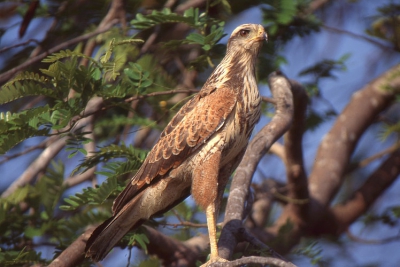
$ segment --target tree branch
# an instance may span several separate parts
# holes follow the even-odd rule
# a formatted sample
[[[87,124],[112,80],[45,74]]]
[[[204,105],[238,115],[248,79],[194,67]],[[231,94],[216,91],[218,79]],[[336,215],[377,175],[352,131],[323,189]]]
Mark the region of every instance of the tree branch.
[[[69,267],[78,266],[84,259],[84,250],[86,245],[86,241],[88,240],[95,228],[96,227],[92,227],[88,229],[83,233],[83,234],[70,245],[55,259],[47,266],[50,267]]]
[[[287,179],[287,193],[284,195],[277,192],[274,193],[275,198],[283,200],[286,204],[281,214],[272,226],[264,230],[272,236],[276,236],[280,234],[280,229],[290,222],[291,226],[291,231],[286,231],[284,235],[280,235],[280,245],[275,247],[278,251],[285,252],[297,243],[302,235],[302,229],[308,224],[308,213],[309,205],[308,182],[304,167],[302,141],[305,125],[306,112],[309,100],[304,88],[300,84],[295,81],[291,81],[291,85],[294,103],[294,115],[293,122],[289,130],[284,136],[284,146],[286,158],[285,164]]]
[[[225,215],[224,225],[218,245],[220,256],[226,259],[230,259],[237,242],[236,234],[242,226],[243,215],[246,201],[252,177],[260,160],[272,144],[289,128],[293,115],[293,105],[292,94],[290,90],[290,83],[283,75],[274,72],[269,77],[270,88],[273,96],[277,100],[276,112],[270,123],[265,126],[253,139],[249,145],[244,156],[235,173],[230,190]]]
[[[65,145],[65,142],[68,137],[63,137],[57,136],[57,140],[52,143],[45,149],[43,151],[33,163],[26,169],[22,175],[18,178],[2,193],[1,197],[7,197],[19,187],[23,186],[31,182],[37,175],[41,171],[45,169],[50,162],[58,153]],[[99,110],[103,102],[103,98],[97,97],[89,101],[85,110],[82,114],[86,112],[90,113],[94,113],[95,110]],[[78,121],[74,127],[74,129],[78,129],[90,123],[93,119],[93,115],[92,115]],[[73,129],[70,130],[73,131]]]
[[[310,214],[319,214],[324,211],[324,207],[328,206],[338,190],[343,180],[343,175],[346,170],[351,155],[360,137],[380,112],[387,108],[394,99],[394,92],[400,90],[397,75],[400,71],[400,65],[397,65],[367,85],[361,90],[355,93],[350,102],[339,116],[332,128],[322,141],[316,156],[315,164],[309,178],[309,186],[311,201],[312,199]],[[315,219],[322,216],[311,216]]]
[[[43,152],[38,156],[34,162],[30,164],[28,168],[24,171],[22,175],[18,178],[2,193],[1,197],[3,198],[7,197],[13,193],[16,189],[30,183],[36,176],[39,172],[45,169],[50,162],[58,153],[65,145],[66,138],[59,138],[59,139],[43,150]]]
[[[302,141],[305,125],[306,112],[309,100],[304,88],[297,81],[291,81],[294,104],[294,115],[293,122],[288,132],[284,136],[284,144],[286,159],[286,165],[285,163],[288,186],[288,192],[287,197],[291,199],[302,199],[304,200],[309,198],[307,177],[304,169],[303,154]],[[300,224],[305,224],[307,219],[308,205],[305,203],[301,204],[291,201],[285,208],[290,215],[290,217],[296,217],[296,218]]]
[[[144,226],[146,230],[146,235],[149,239],[149,243],[147,247],[149,253],[155,255],[163,261],[163,266],[169,266],[173,267],[176,266],[196,266],[196,261],[200,260],[203,261],[205,260],[203,253],[208,247],[208,237],[204,235],[196,236],[184,242],[175,239],[165,235],[154,229],[152,227]]]
[[[117,21],[121,22],[123,29],[126,25],[126,19],[123,0],[112,0],[111,5],[106,15],[103,19],[98,26],[96,30],[99,31],[109,28],[114,25]],[[86,43],[85,48],[83,53],[88,56],[91,56],[97,44],[97,42],[95,39],[91,39]],[[82,58],[81,63],[81,65],[87,65],[88,61],[88,59],[86,58]]]
[[[217,262],[210,265],[210,267],[228,267],[245,266],[250,264],[254,264],[269,265],[281,267],[297,267],[293,264],[280,259],[270,257],[266,257],[248,256],[250,257],[246,257],[232,261],[228,262]]]
[[[0,84],[2,84],[8,81],[14,75],[19,72],[23,70],[32,64],[38,62],[47,56],[53,53],[70,46],[72,45],[91,38],[97,35],[107,31],[119,20],[113,20],[108,26],[90,33],[85,34],[69,40],[62,43],[56,46],[41,54],[31,58],[27,60],[23,63],[16,67],[1,74],[0,77]]]
[[[374,202],[396,179],[400,174],[400,149],[392,153],[370,176],[367,180],[353,195],[347,203],[337,205],[331,209],[334,217],[334,224],[331,220],[330,224],[335,227],[330,230],[336,234],[344,232],[348,227],[352,223],[366,211]]]
[[[346,174],[349,173],[350,173],[360,168],[362,168],[368,165],[372,162],[394,152],[395,151],[400,148],[400,143],[397,143],[388,148],[360,161],[350,165],[348,169],[346,170]]]

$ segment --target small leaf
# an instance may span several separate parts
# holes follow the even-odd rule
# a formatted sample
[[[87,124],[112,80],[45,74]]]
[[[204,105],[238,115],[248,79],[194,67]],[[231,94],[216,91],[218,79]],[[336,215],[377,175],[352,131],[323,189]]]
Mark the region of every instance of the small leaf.
[[[153,81],[151,80],[146,80],[141,83],[141,87],[145,88],[150,86],[151,84],[152,86]]]
[[[68,159],[69,159],[75,156],[76,155],[78,151],[75,151],[73,152],[68,155]]]
[[[208,44],[207,44],[202,47],[205,51],[209,51],[211,48],[212,47]]]
[[[193,33],[189,34],[186,38],[186,39],[195,43],[203,45],[205,40],[204,36],[201,35],[197,33]]]

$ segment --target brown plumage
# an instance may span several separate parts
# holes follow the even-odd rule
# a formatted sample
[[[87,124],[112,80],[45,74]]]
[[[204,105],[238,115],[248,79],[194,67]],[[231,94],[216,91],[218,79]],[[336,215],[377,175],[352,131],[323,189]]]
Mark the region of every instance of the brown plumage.
[[[199,93],[182,107],[162,132],[159,140],[149,153],[141,167],[124,190],[116,199],[113,206],[113,217],[106,221],[95,230],[86,245],[86,255],[96,261],[103,259],[107,254],[126,233],[154,215],[163,213],[185,199],[191,192],[195,201],[206,213],[210,237],[211,261],[218,260],[216,237],[216,217],[223,192],[229,177],[242,158],[252,131],[260,116],[260,100],[255,75],[255,65],[258,54],[266,35],[262,25],[244,24],[234,30],[228,42],[226,55],[210,76]]]

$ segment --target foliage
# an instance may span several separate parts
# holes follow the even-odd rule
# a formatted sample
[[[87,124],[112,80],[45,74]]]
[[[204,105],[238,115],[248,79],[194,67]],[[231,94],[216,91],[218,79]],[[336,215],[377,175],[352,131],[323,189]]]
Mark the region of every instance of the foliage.
[[[367,33],[373,36],[390,42],[394,44],[396,50],[400,52],[400,17],[399,19],[400,11],[400,5],[397,3],[391,2],[377,9],[379,15],[374,16],[374,20],[371,26],[367,31]]]
[[[123,100],[129,97],[144,95],[148,93],[160,91],[176,84],[175,79],[149,54],[132,61],[128,52],[136,49],[141,39],[126,39],[122,36],[112,32],[102,48],[103,54],[98,57],[90,57],[81,52],[79,45],[73,50],[62,50],[46,57],[43,61],[39,72],[23,72],[2,86],[0,93],[0,104],[12,104],[30,97],[40,97],[41,101],[36,104],[19,109],[0,113],[0,153],[16,150],[16,145],[31,137],[38,136],[58,136],[66,140],[65,150],[70,153],[68,159],[80,154],[87,157],[71,173],[84,172],[102,163],[103,167],[97,174],[106,176],[106,181],[98,186],[85,188],[78,192],[63,199],[64,164],[60,163],[55,164],[35,184],[19,188],[9,196],[0,200],[0,223],[2,231],[1,243],[8,246],[2,246],[0,265],[19,265],[23,263],[48,263],[41,254],[25,247],[21,250],[14,244],[31,242],[37,237],[45,238],[61,249],[68,245],[87,225],[100,222],[110,215],[109,209],[103,210],[104,205],[109,205],[116,194],[122,191],[123,185],[117,178],[124,174],[132,173],[139,168],[146,154],[143,150],[123,144],[112,144],[101,147],[96,151],[86,151],[86,145],[95,141],[87,136],[92,133],[79,123],[84,119],[98,114],[85,111],[92,100],[101,97],[106,112],[114,110],[96,121],[95,127],[102,132],[109,128],[122,127],[127,125],[158,128],[156,122],[139,114],[128,120],[123,112],[131,110],[130,103]],[[198,31],[190,33],[184,40],[163,44],[167,49],[178,49],[183,45],[199,45],[205,54],[189,65],[208,66],[211,62],[212,50],[223,36],[223,22],[200,13],[200,10],[191,8],[182,15],[175,14],[166,9],[146,16],[138,14],[132,22],[132,26],[141,30],[161,24],[183,22]],[[144,233],[138,232],[127,237],[129,246],[137,244],[145,250],[148,240]],[[29,207],[34,208],[36,212],[30,214],[19,205],[24,202],[29,203]],[[80,64],[81,60],[89,60],[87,65]],[[151,105],[158,104],[157,100],[150,100]],[[93,207],[101,208],[95,213]],[[127,51],[124,47],[132,47]],[[116,161],[117,157],[123,160]]]
[[[155,8],[146,6],[144,1],[127,1],[126,14],[130,21],[128,28],[118,26],[95,37],[96,49],[88,54],[84,48],[90,47],[90,41],[83,41],[52,54],[2,85],[0,92],[0,154],[5,154],[0,163],[31,156],[44,147],[49,148],[55,141],[64,140],[63,149],[52,156],[51,164],[41,168],[30,182],[0,199],[0,266],[48,265],[50,259],[39,252],[45,245],[56,250],[54,257],[71,244],[88,226],[100,223],[111,215],[111,204],[118,193],[122,191],[127,179],[139,169],[158,132],[162,130],[176,110],[188,96],[176,99],[171,95],[154,96],[154,93],[180,88],[187,89],[201,86],[208,75],[224,54],[225,45],[220,43],[225,34],[226,21],[236,9],[245,10],[259,4],[270,41],[262,49],[258,68],[258,79],[264,83],[269,73],[290,62],[282,52],[285,45],[295,38],[307,36],[319,31],[322,23],[309,9],[310,0],[293,0],[235,1],[217,0],[207,2],[205,7],[187,9],[183,13],[173,12],[174,8]],[[42,18],[51,17],[56,21],[41,44],[44,50],[93,30],[94,25],[100,25],[111,1],[87,1],[89,6],[80,6],[70,1],[52,1],[39,6],[35,16]],[[349,53],[339,58],[326,58],[310,66],[302,66],[299,76],[310,80],[304,84],[311,99],[324,99],[320,84],[347,70]],[[391,3],[378,9],[368,34],[391,42],[399,51],[399,5]],[[149,222],[155,226],[166,227],[170,221],[201,223],[198,207],[183,202],[162,217]],[[339,114],[328,104],[325,112],[309,107],[306,122],[306,131],[311,131]],[[323,266],[320,244],[314,241],[301,243],[292,253],[309,258],[312,264]],[[394,206],[377,215],[368,214],[362,219],[367,225],[379,222],[395,227],[399,220],[399,206]],[[127,234],[118,245],[123,248],[137,246],[146,251],[149,243],[145,230],[141,228],[135,232]],[[26,61],[33,48],[31,44],[3,62],[2,72]],[[381,129],[382,138],[398,137],[400,129],[397,117]],[[67,188],[65,179],[74,178],[94,169],[95,180],[87,180],[72,188]],[[295,226],[289,219],[280,229],[275,243],[283,243]],[[198,231],[186,226],[172,233],[175,238],[184,240]],[[131,146],[131,139],[140,135],[142,129],[150,131],[148,141]],[[150,258],[142,262],[139,266],[159,266],[159,259]],[[18,9],[21,15],[26,14],[29,6],[22,4]],[[185,33],[175,32],[176,25],[185,25]],[[250,249],[251,253],[267,255],[264,251]],[[104,182],[94,186],[89,184],[104,178]],[[101,103],[98,109],[92,107],[97,99]],[[89,266],[91,262],[85,261],[81,266]],[[94,143],[94,151],[87,149]],[[0,38],[4,34],[0,28]]]
[[[301,255],[306,257],[310,259],[312,265],[324,266],[323,261],[321,256],[322,250],[317,242],[309,240],[305,240],[301,246],[293,252],[295,253],[293,254]]]
[[[46,263],[39,253],[29,249],[25,246],[21,248],[18,244],[23,244],[35,237],[39,237],[50,236],[49,242],[59,243],[62,244],[63,240],[70,243],[76,235],[76,232],[71,232],[65,223],[65,219],[58,217],[57,210],[57,204],[65,188],[62,185],[64,174],[64,167],[62,163],[53,162],[52,167],[47,169],[47,173],[39,179],[35,185],[22,187],[18,189],[8,196],[0,199],[0,232],[1,234],[0,243],[3,244],[0,260],[3,266],[20,266],[27,263]],[[52,236],[53,232],[58,232],[59,236]],[[30,212],[29,209],[37,211],[38,212]],[[86,221],[84,225],[89,222]]]

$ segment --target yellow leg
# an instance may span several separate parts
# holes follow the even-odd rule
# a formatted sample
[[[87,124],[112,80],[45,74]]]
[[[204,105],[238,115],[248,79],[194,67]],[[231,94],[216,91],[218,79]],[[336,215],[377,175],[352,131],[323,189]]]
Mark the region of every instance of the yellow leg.
[[[213,203],[208,206],[207,206],[206,210],[207,224],[209,233],[210,245],[211,254],[210,255],[210,260],[201,266],[201,267],[205,267],[212,263],[217,262],[226,262],[228,261],[224,259],[219,257],[218,254],[217,240],[216,233],[216,211],[215,204],[213,201]]]
[[[210,243],[210,251],[211,249],[210,261],[214,261],[212,260],[218,258],[217,238],[216,233],[216,218],[215,209],[215,205],[214,203],[210,205],[209,205],[206,210],[207,223],[209,235]]]

